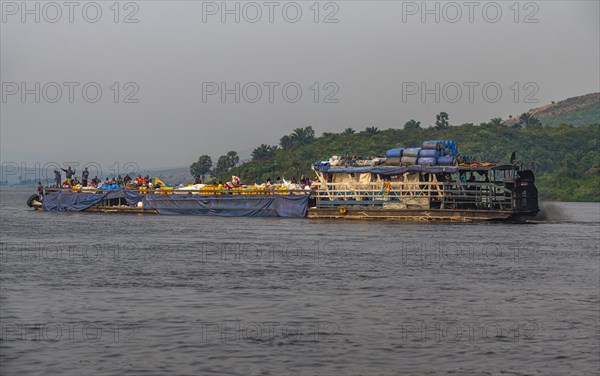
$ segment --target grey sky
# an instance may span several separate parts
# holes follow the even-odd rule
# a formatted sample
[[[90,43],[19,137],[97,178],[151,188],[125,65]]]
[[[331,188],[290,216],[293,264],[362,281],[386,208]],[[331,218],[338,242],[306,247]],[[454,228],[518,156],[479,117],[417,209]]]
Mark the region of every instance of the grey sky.
[[[63,18],[54,23],[46,22],[57,14],[40,1],[40,23],[31,14],[22,22],[21,2],[2,2],[0,74],[3,87],[1,110],[1,158],[3,162],[96,162],[104,165],[134,161],[143,168],[187,165],[203,153],[215,158],[231,149],[245,154],[259,143],[277,143],[279,138],[297,127],[312,125],[318,134],[374,126],[381,128],[400,127],[412,117],[428,126],[439,111],[449,112],[451,124],[486,121],[493,117],[503,117],[554,101],[600,90],[599,11],[598,1],[519,2],[517,21],[513,2],[496,2],[503,13],[494,24],[496,6],[473,1],[473,23],[469,19],[469,7],[456,1],[463,17],[452,24],[457,8],[438,2],[440,22],[435,23],[435,14],[428,14],[422,23],[422,2],[321,2],[318,23],[314,23],[314,2],[298,2],[303,14],[295,24],[284,19],[281,10],[290,2],[276,2],[273,23],[269,22],[268,8],[261,0],[262,19],[255,23],[234,21],[234,15],[228,15],[224,24],[210,3],[197,1],[137,1],[127,7],[122,1],[117,24],[112,1],[99,2],[103,14],[96,24],[82,18],[83,1],[74,10],[74,23],[68,22],[67,7],[60,4]],[[252,84],[237,104],[232,93],[222,104],[220,95],[207,95],[203,104],[203,82],[226,83],[229,88],[255,81],[262,87],[262,97],[257,103],[250,103],[255,94]],[[440,82],[440,104],[431,93],[422,101],[420,93],[403,97],[403,83],[424,83],[432,90]],[[20,92],[10,96],[14,82],[33,88],[36,81],[40,83],[40,104],[31,93],[22,104]],[[102,96],[97,103],[88,103],[80,92],[83,84],[95,82],[102,88]],[[297,83],[303,91],[297,103],[287,103],[280,90],[287,83]],[[57,103],[49,103],[55,96],[52,84],[44,95],[43,86],[54,81],[62,86],[62,96]],[[123,103],[124,97],[135,89],[122,87],[130,81],[140,89],[133,97],[140,103]],[[71,104],[65,82],[77,82]],[[324,103],[324,96],[337,90],[337,103]],[[114,103],[114,82],[120,82],[119,103]],[[270,103],[267,82],[274,82],[274,103]],[[138,23],[123,23],[123,18],[132,11]],[[324,23],[323,18],[331,12],[338,23]],[[496,87],[502,88],[502,96],[493,104]],[[315,83],[319,82],[319,104],[315,102]],[[247,19],[255,16],[253,7],[246,7]],[[294,6],[287,6],[289,18],[295,17]],[[528,94],[540,103],[524,103]],[[462,88],[462,96],[457,101],[456,84]],[[473,104],[469,99],[469,84],[474,90]],[[480,92],[487,82],[488,98]],[[412,84],[404,84],[404,90],[415,90]],[[515,87],[519,86],[519,97],[515,104]],[[291,86],[288,99],[293,99],[295,89]],[[435,9],[436,2],[428,2],[429,9]],[[240,13],[247,3],[240,2]]]

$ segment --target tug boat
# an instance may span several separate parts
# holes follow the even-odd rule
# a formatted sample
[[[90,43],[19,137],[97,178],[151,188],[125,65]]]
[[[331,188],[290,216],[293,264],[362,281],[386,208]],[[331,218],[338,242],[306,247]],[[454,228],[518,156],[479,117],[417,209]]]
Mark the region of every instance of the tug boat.
[[[327,172],[317,171],[317,175],[330,182],[321,184],[313,194],[315,205],[308,209],[307,217],[312,218],[381,219],[392,219],[410,221],[435,220],[454,221],[522,220],[535,216],[539,211],[537,190],[534,184],[534,174],[528,170],[521,170],[512,166],[482,166],[419,166],[393,167],[386,166],[367,168],[360,167],[338,168],[329,168]],[[468,182],[461,181],[461,176],[468,174],[487,178]]]
[[[312,218],[385,219],[413,221],[432,220],[455,221],[520,220],[535,216],[539,212],[538,193],[533,172],[520,167],[513,152],[509,166],[486,162],[481,163],[460,155],[453,141],[425,141],[421,148],[400,148],[388,150],[385,158],[376,158],[364,160],[334,157],[314,164],[313,169],[321,183],[313,193],[315,204],[308,210],[307,217]]]

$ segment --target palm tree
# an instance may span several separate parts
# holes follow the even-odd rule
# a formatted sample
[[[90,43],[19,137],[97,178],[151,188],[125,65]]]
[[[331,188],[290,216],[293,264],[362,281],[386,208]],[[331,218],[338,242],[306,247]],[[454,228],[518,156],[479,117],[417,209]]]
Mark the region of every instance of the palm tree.
[[[253,160],[262,161],[268,159],[269,159],[273,156],[275,151],[277,150],[277,146],[272,146],[264,144],[261,144],[260,146],[253,150],[252,155]]]
[[[308,126],[304,128],[298,128],[294,129],[292,134],[290,136],[293,145],[303,146],[311,142],[315,139],[315,133],[311,126]]]
[[[489,123],[490,125],[495,126],[499,126],[503,125],[503,120],[500,118],[492,118]]]
[[[537,117],[533,116],[531,116],[529,120],[529,126],[533,128],[536,127],[540,127],[542,126],[542,122]]]
[[[529,113],[524,113],[519,116],[519,117],[520,124],[523,124],[525,128],[528,128],[537,127],[542,125],[541,121],[530,113],[528,112]]]
[[[375,135],[380,133],[381,132],[378,128],[373,126],[374,127],[368,127],[365,129],[365,133],[372,135]]]
[[[290,136],[288,135],[284,135],[280,140],[280,146],[285,150],[289,149],[293,146],[293,142]]]
[[[352,128],[349,127],[345,129],[342,133],[343,134],[354,134],[355,132],[356,131]]]
[[[520,124],[524,125],[525,128],[528,128],[530,119],[531,119],[532,115],[529,113],[524,113],[519,116],[519,120]]]

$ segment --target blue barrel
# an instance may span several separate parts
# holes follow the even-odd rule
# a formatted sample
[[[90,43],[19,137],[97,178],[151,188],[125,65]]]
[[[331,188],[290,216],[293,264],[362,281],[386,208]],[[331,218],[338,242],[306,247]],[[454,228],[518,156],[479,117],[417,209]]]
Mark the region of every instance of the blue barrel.
[[[423,158],[424,157],[437,158],[439,155],[440,154],[438,150],[432,149],[422,149],[420,153],[419,152],[419,157]]]
[[[386,152],[386,157],[389,158],[401,158],[402,156],[403,148],[393,148],[395,149],[391,149]]]
[[[401,163],[401,158],[391,157],[393,158],[386,158],[384,165],[389,166],[399,166]]]
[[[401,164],[404,165],[416,165],[418,160],[418,158],[416,157],[407,157],[405,156],[401,158]]]
[[[425,149],[440,149],[442,146],[443,145],[441,141],[437,140],[431,140],[427,141],[424,141],[422,145],[422,148]]]
[[[431,166],[436,165],[436,158],[430,157],[423,157],[418,159],[418,164],[421,165],[429,165]]]
[[[407,148],[403,150],[403,157],[419,157],[419,154],[422,149],[420,148]]]
[[[455,159],[451,156],[441,156],[437,158],[437,164],[440,165],[453,165],[454,163],[453,159]]]

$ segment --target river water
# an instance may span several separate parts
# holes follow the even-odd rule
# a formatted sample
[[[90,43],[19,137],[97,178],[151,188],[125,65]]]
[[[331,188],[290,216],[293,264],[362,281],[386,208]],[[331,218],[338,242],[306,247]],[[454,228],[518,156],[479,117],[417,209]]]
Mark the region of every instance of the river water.
[[[348,222],[300,219],[203,217],[34,212],[24,204],[31,191],[3,189],[0,193],[1,249],[0,286],[0,370],[3,375],[164,375],[168,374],[263,375],[299,374],[304,375],[430,375],[447,374],[470,375],[598,375],[600,365],[599,280],[600,205],[596,203],[547,203],[544,218],[526,224],[464,224],[363,221]]]

